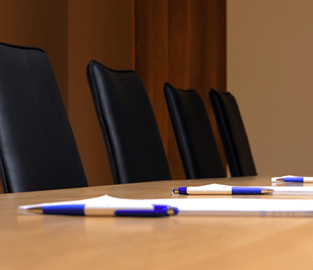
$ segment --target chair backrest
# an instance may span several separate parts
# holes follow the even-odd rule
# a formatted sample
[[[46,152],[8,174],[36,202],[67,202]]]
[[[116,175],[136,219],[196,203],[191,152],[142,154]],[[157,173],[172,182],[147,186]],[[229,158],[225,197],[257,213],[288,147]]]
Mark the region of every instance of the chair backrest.
[[[231,174],[233,177],[240,176],[249,176],[257,174],[248,139],[239,109],[238,105],[234,97],[231,93],[220,93],[211,88],[209,95],[219,129]]]
[[[226,175],[224,167],[208,115],[205,105],[200,95],[195,90],[183,90],[175,88],[168,83],[164,83],[164,91],[170,116],[173,126],[177,142],[187,179],[225,177]]]
[[[18,46],[0,43],[0,170],[4,192],[18,192],[64,188],[83,187],[88,185],[75,140],[50,62],[45,52],[38,48]]]
[[[167,180],[171,179],[171,175],[167,159],[156,120],[147,92],[141,79],[135,71],[119,71],[110,69],[96,61],[92,60],[87,67],[87,75],[100,125],[102,130],[107,149],[114,181],[116,184],[160,180]]]

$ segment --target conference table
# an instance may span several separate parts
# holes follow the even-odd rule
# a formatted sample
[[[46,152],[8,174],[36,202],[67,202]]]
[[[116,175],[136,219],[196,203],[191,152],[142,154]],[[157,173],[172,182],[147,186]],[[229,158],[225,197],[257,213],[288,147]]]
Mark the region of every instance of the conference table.
[[[182,180],[162,181],[68,189],[7,194],[0,194],[0,269],[104,269],[248,269],[311,269],[313,265],[313,218],[301,217],[255,217],[223,216],[174,216],[159,218],[57,216],[53,215],[27,214],[18,213],[18,206],[24,205],[85,199],[101,196],[106,194],[117,198],[140,199],[175,198],[189,198],[188,195],[172,195],[172,189],[182,186],[195,186],[213,183],[248,186],[261,185],[271,185],[270,177],[255,176],[249,177],[191,180]],[[291,199],[300,198],[311,199],[310,196],[249,195],[249,198],[262,199],[285,198]],[[230,195],[206,195],[201,198],[235,198]]]

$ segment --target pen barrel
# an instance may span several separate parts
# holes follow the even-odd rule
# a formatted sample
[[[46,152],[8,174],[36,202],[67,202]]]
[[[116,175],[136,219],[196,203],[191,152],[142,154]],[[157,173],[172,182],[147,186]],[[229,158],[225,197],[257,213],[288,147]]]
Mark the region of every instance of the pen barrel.
[[[172,215],[176,215],[179,211],[177,207],[172,207],[168,205],[148,205],[144,207],[140,206],[130,207],[132,206],[124,207],[120,207],[115,208],[92,205],[76,204],[71,205],[54,205],[46,206],[42,207],[42,213],[47,214],[62,215],[85,216],[113,216],[136,217],[160,217]]]
[[[272,193],[273,191],[272,189],[259,187],[233,187],[227,186],[217,187],[215,186],[213,187],[209,185],[208,186],[194,187],[181,187],[177,189],[174,189],[174,194],[177,194],[177,190],[179,194],[192,195],[257,195],[261,194]]]
[[[148,213],[152,212],[156,209],[155,208],[152,204],[151,206],[141,207],[142,206],[134,207],[122,207],[114,208],[91,206],[85,206],[85,215],[88,216],[139,216],[141,212],[143,216],[145,212],[148,216]]]
[[[114,216],[116,215],[116,211],[120,211],[118,215],[121,215],[121,211],[129,212],[128,213],[129,216],[133,210],[134,213],[142,211],[147,211],[147,212],[156,210],[155,209],[153,205],[145,207],[132,207],[114,208],[108,207],[90,206],[82,204],[73,204],[71,205],[56,205],[44,206],[42,209],[43,214],[65,215],[82,216]]]
[[[109,209],[97,207],[86,207],[85,210],[85,215],[101,216],[105,216],[105,215],[109,216],[136,217],[160,217],[172,215],[176,215],[178,213],[178,209],[174,207],[172,207],[168,205],[150,205],[152,206],[142,207],[128,207],[130,208],[125,207],[118,209]]]
[[[206,189],[195,187],[188,187],[186,191],[186,194],[191,195],[231,195],[232,193],[232,192],[231,188],[225,189],[226,188],[218,189],[213,189],[215,190],[210,189]],[[181,192],[180,194],[182,194]]]

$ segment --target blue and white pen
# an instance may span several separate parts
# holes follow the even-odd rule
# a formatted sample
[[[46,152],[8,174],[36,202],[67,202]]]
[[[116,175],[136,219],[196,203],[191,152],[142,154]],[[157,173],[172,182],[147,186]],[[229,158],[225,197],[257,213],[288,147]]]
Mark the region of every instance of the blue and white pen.
[[[276,181],[287,182],[296,182],[300,183],[307,182],[313,182],[313,177],[284,177],[276,179]]]
[[[257,187],[235,187],[229,186],[213,187],[209,185],[208,186],[192,187],[180,187],[177,189],[174,188],[173,191],[174,194],[193,195],[256,195],[273,193],[274,191],[273,189]]]
[[[54,205],[44,206],[29,208],[28,210],[32,212],[40,213],[45,214],[62,215],[85,216],[112,216],[135,217],[163,217],[172,215],[176,215],[179,211],[177,207],[172,207],[168,205],[153,205],[145,207],[134,207],[112,208],[97,206],[90,206],[83,204],[73,204],[69,205]]]

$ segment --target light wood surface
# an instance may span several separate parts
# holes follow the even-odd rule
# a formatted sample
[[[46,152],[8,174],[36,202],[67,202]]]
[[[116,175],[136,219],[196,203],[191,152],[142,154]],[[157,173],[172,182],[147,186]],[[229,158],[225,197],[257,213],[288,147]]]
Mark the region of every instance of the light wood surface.
[[[252,177],[204,180],[166,181],[59,190],[0,195],[0,269],[137,269],[283,269],[311,269],[313,246],[313,218],[229,217],[187,217],[179,216],[164,218],[81,217],[53,216],[41,215],[18,215],[17,206],[22,205],[90,198],[106,194],[121,198],[147,199],[152,198],[178,198],[180,195],[172,195],[171,191],[173,187],[202,185],[216,182],[233,185],[271,185],[270,177]],[[259,199],[286,198],[300,198],[300,197],[264,195],[252,197]],[[301,197],[310,199],[310,195]]]

